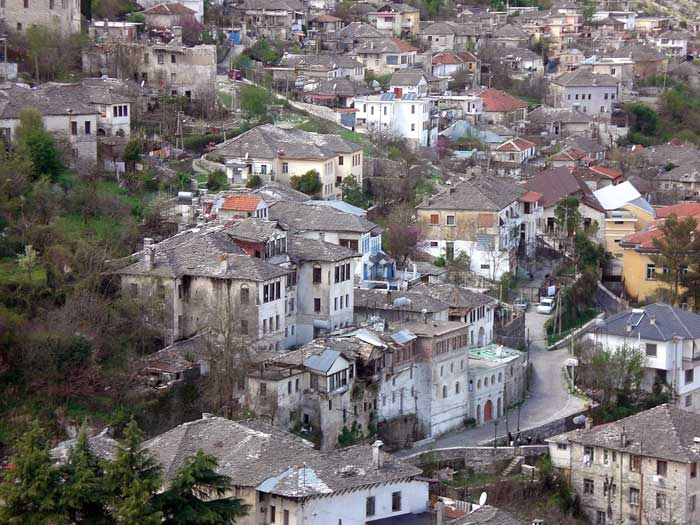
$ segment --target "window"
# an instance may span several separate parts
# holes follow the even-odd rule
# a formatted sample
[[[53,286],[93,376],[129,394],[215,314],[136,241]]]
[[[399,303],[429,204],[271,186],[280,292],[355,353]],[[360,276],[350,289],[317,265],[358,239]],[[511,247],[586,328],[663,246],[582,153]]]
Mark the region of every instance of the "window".
[[[694,369],[690,369],[685,371],[685,384],[689,384],[693,382],[694,378]]]
[[[666,494],[657,492],[656,495],[656,508],[658,509],[662,509],[666,508]]]
[[[690,466],[690,477],[692,478],[696,478],[697,476],[697,463],[691,463]]]
[[[314,312],[318,312],[317,313],[321,311],[321,299],[319,298],[314,298]]]
[[[613,496],[617,495],[616,494],[616,484],[614,483],[608,483],[604,482],[603,485],[603,495],[606,496],[609,494]]]
[[[442,389],[442,397],[445,398],[448,396],[448,391],[447,386],[443,386]]]
[[[640,497],[640,493],[639,489],[632,487],[629,492],[629,503],[632,505],[639,505]]]
[[[646,280],[655,280],[656,278],[656,269],[655,264],[651,263],[648,263],[646,267]]]
[[[370,517],[375,515],[375,496],[371,496],[366,498],[366,516]]]
[[[657,475],[664,477],[666,477],[667,473],[667,470],[668,466],[666,461],[658,460],[657,461]]]
[[[415,105],[411,105],[411,114],[415,114]]]
[[[458,382],[456,382],[455,387],[455,394],[459,394],[460,392],[460,383]]]
[[[282,165],[282,173],[285,174],[289,173],[289,166],[288,162],[283,162]]]
[[[86,135],[90,135],[91,133],[91,122],[89,121],[85,121],[84,124],[84,131]]]
[[[688,505],[689,503],[689,510],[690,512],[694,512],[696,509],[696,495],[691,495],[689,498]]]
[[[50,0],[49,5],[49,7],[52,11],[55,7],[55,3],[54,0]]]
[[[594,494],[594,481],[590,479],[584,479],[583,482],[583,490],[584,494]]]
[[[275,523],[276,521],[276,507],[272,505],[270,507],[270,523]]]
[[[176,73],[171,73],[170,77],[170,81],[172,82],[176,82]]]
[[[71,135],[75,135],[74,136],[78,134],[78,123],[73,121],[73,122],[70,123],[71,133]]]
[[[411,125],[411,131],[415,131],[415,125],[413,122]]]
[[[585,446],[587,447],[584,447],[584,462],[588,464],[592,463],[594,460],[594,448],[589,446]]]
[[[176,56],[175,54],[171,54],[171,63],[176,63]]]
[[[339,155],[338,160],[338,164],[340,165],[344,165],[344,157],[341,155]]]
[[[267,392],[267,387],[266,383],[261,383],[259,388],[260,396],[266,396]]]
[[[610,94],[606,93],[604,95],[604,100],[608,100],[609,95]]]
[[[321,265],[314,265],[313,270],[313,283],[321,283],[322,281],[322,270],[320,266]]]
[[[558,450],[567,450],[568,448],[567,444],[562,443],[558,443],[557,446]]]
[[[432,214],[430,217],[430,224],[433,225],[438,225],[439,223],[439,215],[437,214]]]
[[[284,510],[283,513],[283,525],[289,525],[290,523],[290,517],[289,510]]]
[[[267,174],[267,165],[264,164],[260,166],[260,173],[263,174]]]
[[[657,355],[657,344],[647,343],[645,344],[646,356],[651,357],[656,357]]]
[[[245,335],[249,334],[248,333],[248,321],[246,320],[241,320],[241,333]]]
[[[164,54],[162,53],[157,53],[157,61],[159,65],[163,65],[164,63]]]
[[[630,471],[635,472],[640,472],[641,470],[641,456],[635,455],[630,455]]]
[[[401,493],[402,492],[398,491],[392,493],[392,512],[397,512],[401,510]]]
[[[29,0],[24,0],[24,8],[27,9],[29,8]]]
[[[449,225],[455,225],[455,216],[453,215],[447,215],[446,220],[446,224]]]
[[[606,521],[606,515],[605,511],[597,510],[596,513],[596,522],[595,520],[596,525],[605,525]]]

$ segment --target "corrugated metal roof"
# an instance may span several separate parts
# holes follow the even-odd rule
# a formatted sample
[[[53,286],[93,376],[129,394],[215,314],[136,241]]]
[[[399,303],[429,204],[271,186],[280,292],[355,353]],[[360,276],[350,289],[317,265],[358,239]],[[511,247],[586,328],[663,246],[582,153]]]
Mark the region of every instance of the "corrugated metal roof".
[[[340,352],[332,350],[324,350],[321,354],[308,357],[304,362],[304,367],[320,371],[325,373],[330,369],[340,355]]]
[[[390,335],[391,339],[398,344],[404,344],[417,338],[418,337],[407,329],[403,329]]]

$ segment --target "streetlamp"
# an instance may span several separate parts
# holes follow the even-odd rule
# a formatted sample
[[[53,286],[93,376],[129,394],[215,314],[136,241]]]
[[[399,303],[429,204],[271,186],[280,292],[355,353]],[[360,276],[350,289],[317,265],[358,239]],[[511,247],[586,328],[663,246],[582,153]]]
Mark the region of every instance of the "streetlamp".
[[[498,448],[497,447],[497,436],[498,422],[499,424],[498,419],[495,419],[494,422],[494,449]]]

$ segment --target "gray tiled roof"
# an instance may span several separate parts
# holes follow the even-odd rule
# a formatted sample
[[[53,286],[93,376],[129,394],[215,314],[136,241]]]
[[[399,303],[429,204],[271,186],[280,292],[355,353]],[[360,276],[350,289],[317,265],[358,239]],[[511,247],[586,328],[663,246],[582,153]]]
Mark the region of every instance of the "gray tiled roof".
[[[387,292],[386,290],[374,289],[364,289],[356,288],[354,291],[354,308],[360,308],[382,310],[399,310],[415,312],[420,312],[424,309],[429,313],[441,312],[448,309],[449,305],[442,301],[431,296],[419,292],[414,288],[407,291],[399,291]],[[393,303],[398,298],[405,298],[410,300],[410,304],[399,306],[394,306]]]
[[[554,121],[557,121],[567,123],[588,123],[593,121],[592,117],[585,113],[566,108],[555,108],[547,106],[540,106],[528,114],[527,119],[536,123],[544,123],[548,124]]]
[[[569,441],[586,446],[597,446],[644,456],[685,463],[700,461],[700,453],[696,449],[694,438],[700,437],[700,414],[689,412],[670,404],[664,404],[623,419],[586,430],[566,433]],[[623,429],[627,439],[627,445],[622,447],[622,435]]]
[[[516,200],[527,191],[522,187],[506,179],[489,176],[483,176],[473,179],[462,181],[430,198],[428,202],[421,203],[416,207],[420,209],[483,211],[500,211]]]
[[[52,115],[92,115],[99,114],[97,110],[89,105],[79,90],[67,89],[60,89],[56,84],[50,84],[38,89],[32,89],[9,83],[0,84],[0,118],[9,119],[18,119],[22,110],[29,107],[36,109],[41,114],[45,116]]]
[[[306,231],[336,231],[362,233],[380,229],[377,225],[366,219],[365,217],[343,212],[331,207],[325,206],[309,205],[301,203],[279,201],[270,206],[268,213],[271,220],[275,220],[284,226],[292,230],[301,232]]]
[[[371,54],[394,53],[400,53],[404,52],[395,39],[386,37],[381,39],[373,39],[362,43],[352,52],[356,54]],[[403,43],[405,45],[409,45],[404,43]]]
[[[155,255],[152,269],[148,270],[142,251],[134,255],[139,261],[112,273],[123,275],[149,275],[163,277],[179,277],[185,275],[240,280],[263,281],[287,275],[288,271],[258,258],[248,256],[219,226],[211,226],[182,232],[155,245]]]
[[[458,285],[448,283],[432,284],[420,283],[413,287],[411,290],[417,293],[429,296],[444,303],[453,308],[475,308],[493,303],[495,299],[485,294],[474,292]]]
[[[353,22],[340,30],[338,34],[341,40],[369,39],[370,38],[384,38],[387,36],[370,24],[358,22]]]
[[[322,134],[308,132],[298,129],[284,129],[268,123],[254,128],[238,136],[221,143],[215,148],[214,153],[228,157],[241,157],[247,154],[253,158],[273,159],[282,156],[292,159],[309,159],[320,160],[332,158],[339,154],[357,152],[361,150],[361,146],[336,135]]]
[[[276,182],[270,182],[252,192],[252,193],[260,196],[268,204],[281,200],[288,201],[303,202],[311,199],[308,195],[293,189],[287,185]]]
[[[244,0],[242,3],[242,8],[252,10],[260,10],[264,9],[273,11],[283,9],[291,11],[303,11],[305,6],[298,0]]]
[[[646,148],[640,153],[649,164],[655,166],[663,166],[669,163],[672,163],[679,166],[688,163],[694,163],[700,156],[700,148],[688,143],[677,144],[673,143],[664,144]]]
[[[334,69],[339,67],[348,68],[359,68],[365,66],[356,59],[347,55],[305,55],[287,54],[280,59],[280,66],[285,67],[317,69],[325,68],[326,69]]]
[[[320,82],[318,86],[309,93],[311,94],[324,95],[345,96],[349,97],[366,95],[372,92],[366,84],[343,78],[337,78]]]
[[[118,445],[117,441],[112,436],[109,428],[106,428],[96,435],[88,438],[88,446],[91,452],[100,459],[113,460],[115,456]],[[77,444],[77,439],[73,438],[59,443],[56,447],[51,450],[51,457],[58,463],[63,464],[67,462],[71,449]]]
[[[678,166],[668,171],[664,171],[658,174],[655,178],[658,181],[666,181],[687,182],[691,183],[700,181],[700,160],[696,160],[696,161]]]
[[[251,217],[228,222],[225,226],[223,231],[227,234],[236,239],[258,242],[264,242],[280,229],[277,222],[259,218]]]
[[[346,247],[316,239],[309,239],[296,234],[288,237],[287,245],[290,258],[295,261],[317,261],[334,262],[361,256],[358,252]]]
[[[389,85],[394,86],[417,86],[422,78],[425,78],[425,73],[420,69],[407,68],[405,69],[401,69],[394,72],[390,80]]]
[[[383,468],[375,468],[372,463],[372,453],[370,445],[360,445],[326,453],[315,450],[310,443],[298,437],[260,421],[249,421],[237,422],[218,417],[210,417],[183,424],[146,442],[144,447],[152,452],[164,470],[165,481],[170,481],[186,458],[193,455],[200,449],[218,458],[218,472],[230,477],[234,486],[256,487],[261,491],[285,497],[314,497],[378,483],[385,483],[412,478],[420,474],[421,470],[382,452],[384,463]]]
[[[604,321],[604,326],[600,329],[601,333],[612,335],[653,340],[664,341],[671,341],[675,336],[691,339],[700,338],[700,315],[662,303],[655,303],[638,309],[626,311],[612,316]],[[627,324],[631,325],[631,331],[627,331]]]
[[[507,512],[495,507],[486,505],[463,517],[453,521],[448,521],[445,525],[526,525],[530,522],[519,518]]]
[[[584,68],[580,68],[572,72],[565,73],[555,78],[552,82],[555,84],[566,87],[575,87],[606,86],[613,87],[618,85],[619,81],[610,75],[602,74],[595,74],[590,69]]]
[[[615,58],[631,58],[636,62],[657,62],[665,59],[665,56],[659,52],[653,47],[637,43],[633,43],[621,47],[612,52],[611,56]]]
[[[514,38],[529,39],[530,35],[519,27],[513,24],[507,24],[496,29],[492,34],[492,38],[498,39],[499,38]]]

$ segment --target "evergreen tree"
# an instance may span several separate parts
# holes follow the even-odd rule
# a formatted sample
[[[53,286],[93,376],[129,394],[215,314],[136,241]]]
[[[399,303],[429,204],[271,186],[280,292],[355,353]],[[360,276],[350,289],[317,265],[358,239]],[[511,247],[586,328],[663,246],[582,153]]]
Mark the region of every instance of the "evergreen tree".
[[[571,237],[579,227],[582,221],[582,217],[579,208],[579,200],[573,196],[562,198],[555,208],[554,213],[557,225],[565,232],[568,237]]]
[[[86,433],[81,431],[76,443],[69,453],[68,459],[63,471],[62,503],[72,523],[79,525],[101,525],[113,523],[106,509],[109,497],[105,483],[103,466],[100,461],[91,451]]]
[[[30,429],[19,440],[15,448],[15,453],[10,459],[11,468],[0,481],[0,523],[8,525],[45,525],[49,523],[63,523],[66,518],[60,503],[60,478],[59,471],[52,463],[48,441],[38,423],[34,423]]]
[[[229,478],[216,472],[217,462],[213,456],[207,455],[200,449],[195,456],[188,458],[178,470],[168,489],[158,497],[163,512],[165,525],[220,525],[233,524],[237,518],[245,516],[250,508],[240,498],[225,497],[232,487]]]
[[[669,284],[669,300],[673,305],[677,305],[680,295],[680,287],[688,271],[692,254],[697,253],[700,246],[700,240],[695,238],[695,231],[697,227],[697,222],[692,216],[681,220],[677,216],[673,215],[665,220],[660,228],[662,235],[652,240],[658,253],[650,258],[661,271],[660,274],[657,270],[657,278],[661,281]]]
[[[120,443],[114,460],[108,464],[106,473],[107,487],[111,495],[110,507],[116,522],[122,525],[162,525],[162,513],[158,511],[155,505],[154,495],[161,485],[161,474],[160,469],[148,451],[142,449],[142,434],[135,421],[131,420],[124,431],[124,438]]]
[[[52,135],[45,129],[41,114],[35,108],[25,108],[19,113],[20,123],[16,130],[17,142],[16,147],[18,152],[31,160],[33,171],[33,178],[37,179],[42,175],[46,175],[55,182],[63,169]]]

